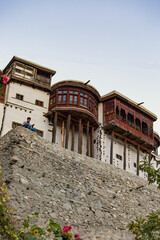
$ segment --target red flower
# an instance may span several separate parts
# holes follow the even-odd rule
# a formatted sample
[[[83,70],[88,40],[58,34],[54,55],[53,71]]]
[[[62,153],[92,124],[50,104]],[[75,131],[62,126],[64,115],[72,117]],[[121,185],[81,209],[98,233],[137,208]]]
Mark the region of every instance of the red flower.
[[[79,234],[76,233],[74,236],[76,239],[81,237],[79,235]]]
[[[3,82],[5,85],[8,81],[8,78],[5,74],[3,77]]]
[[[69,233],[67,232],[73,228],[70,226],[64,226],[62,232]]]
[[[81,240],[81,239],[79,235],[79,234],[76,233],[74,236],[76,240]]]

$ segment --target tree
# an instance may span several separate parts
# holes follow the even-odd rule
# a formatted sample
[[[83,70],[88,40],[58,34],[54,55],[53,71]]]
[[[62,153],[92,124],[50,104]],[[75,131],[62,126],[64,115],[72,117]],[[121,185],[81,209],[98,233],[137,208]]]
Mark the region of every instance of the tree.
[[[136,220],[131,222],[127,227],[128,227],[129,231],[136,235],[135,240],[160,240],[160,211],[156,211],[158,212],[152,212],[149,214],[144,218],[140,217],[141,218],[136,217]],[[155,183],[157,184],[157,188],[160,189],[160,168],[156,170],[151,164],[145,161],[142,161],[140,165],[140,170],[147,173],[148,174],[148,178],[149,184]]]

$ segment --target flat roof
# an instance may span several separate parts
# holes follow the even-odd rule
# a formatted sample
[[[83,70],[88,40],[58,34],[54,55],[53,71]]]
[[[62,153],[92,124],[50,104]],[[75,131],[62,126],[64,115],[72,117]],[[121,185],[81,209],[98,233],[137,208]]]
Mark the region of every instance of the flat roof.
[[[115,90],[110,92],[109,93],[104,95],[101,97],[102,101],[103,101],[107,98],[111,97],[113,95],[117,96],[132,104],[133,105],[138,109],[146,113],[151,116],[154,120],[157,120],[157,116],[153,113],[141,105],[138,105],[138,103],[134,101],[122,94]]]
[[[11,63],[15,61],[19,61],[19,62],[27,64],[33,67],[33,66],[37,68],[48,72],[52,74],[52,77],[56,72],[56,71],[52,69],[47,68],[38,64],[24,59],[16,56],[13,56],[13,57],[4,69],[3,71],[4,71],[8,68],[10,64],[13,64]]]

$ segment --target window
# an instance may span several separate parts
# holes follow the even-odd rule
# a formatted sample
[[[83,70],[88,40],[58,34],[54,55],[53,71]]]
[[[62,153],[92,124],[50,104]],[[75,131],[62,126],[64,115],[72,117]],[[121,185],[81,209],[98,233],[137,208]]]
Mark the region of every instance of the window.
[[[133,127],[134,127],[134,116],[132,114],[128,113],[128,124]]]
[[[58,93],[58,104],[66,104],[67,96],[67,90],[59,90]]]
[[[50,107],[55,106],[55,95],[51,97],[50,100]]]
[[[119,119],[119,107],[117,105],[116,110],[116,118]]]
[[[59,95],[58,98],[58,103],[61,103],[62,97],[62,95]]]
[[[80,97],[80,105],[83,105],[83,97]]]
[[[66,95],[63,95],[63,103],[66,103]]]
[[[94,99],[90,97],[89,98],[89,111],[93,112],[94,108]]]
[[[78,93],[77,91],[70,90],[72,91],[69,91],[69,103],[72,104],[77,104],[78,96],[77,97]]]
[[[69,102],[71,105],[73,102],[73,95],[70,95]]]
[[[34,69],[31,67],[21,63],[16,62],[15,69],[15,70],[14,74],[18,77],[24,78],[29,80],[32,79],[33,79],[34,75]]]
[[[88,95],[84,93],[81,92],[80,95],[81,96],[80,99],[80,105],[82,106],[87,107],[88,101]]]
[[[118,154],[116,154],[116,158],[120,160],[122,160],[122,156]]]
[[[153,137],[153,127],[151,126],[149,126],[149,137],[153,138],[151,137]]]
[[[22,95],[17,93],[16,95],[16,99],[21,100],[23,101],[23,97],[25,96]]]
[[[35,105],[43,107],[43,102],[39,100],[36,100],[35,103]]]
[[[77,96],[74,96],[74,104],[77,104]]]
[[[136,130],[141,131],[141,123],[139,119],[137,117],[135,121],[136,126]]]
[[[87,107],[87,99],[84,99],[84,106]]]
[[[142,123],[142,133],[147,136],[148,136],[148,127],[147,123],[143,122]]]
[[[124,109],[121,109],[121,120],[124,122],[126,122],[126,114]]]

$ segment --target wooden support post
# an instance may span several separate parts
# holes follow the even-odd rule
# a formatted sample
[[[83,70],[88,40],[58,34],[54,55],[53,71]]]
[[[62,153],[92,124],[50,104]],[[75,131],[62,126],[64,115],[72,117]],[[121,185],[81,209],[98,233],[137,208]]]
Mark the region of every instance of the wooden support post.
[[[71,118],[71,114],[68,114],[67,120],[66,131],[66,137],[65,144],[65,148],[68,149],[69,136],[70,126]]]
[[[94,157],[94,127],[92,127],[91,130],[91,157]]]
[[[89,156],[89,142],[90,138],[89,133],[89,121],[87,121],[87,150],[86,155]]]
[[[78,139],[78,154],[79,152],[81,155],[82,150],[81,152],[82,147],[81,136],[81,129],[82,121],[80,117],[79,120],[79,126]]]
[[[81,153],[82,155],[83,142],[83,122],[81,125]]]
[[[127,142],[125,138],[124,143],[124,158],[123,165],[123,169],[126,170],[126,148]]]
[[[73,123],[72,128],[72,142],[71,151],[74,151],[74,147],[75,135],[75,125]]]
[[[139,151],[139,144],[137,147],[137,176],[139,176],[139,154],[140,156]]]
[[[52,136],[52,142],[55,143],[56,141],[56,137],[57,123],[58,114],[56,111],[55,113],[53,125]]]
[[[114,135],[114,131],[112,131],[111,136],[111,141],[110,154],[110,164],[113,164],[113,145]]]
[[[65,130],[64,132],[65,127],[64,120],[62,122],[62,146],[64,149],[64,136]]]

